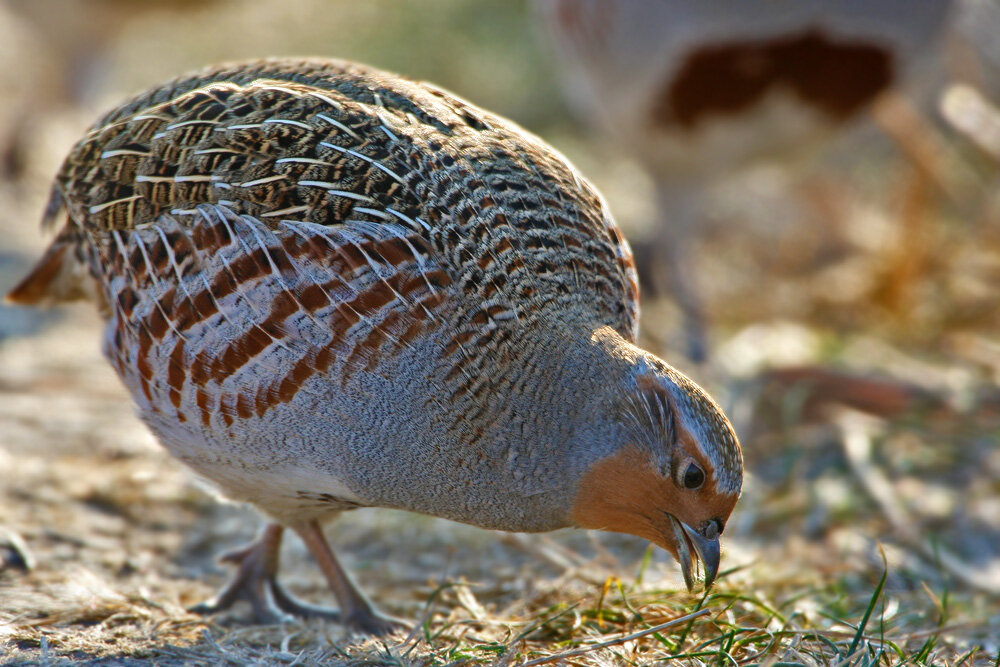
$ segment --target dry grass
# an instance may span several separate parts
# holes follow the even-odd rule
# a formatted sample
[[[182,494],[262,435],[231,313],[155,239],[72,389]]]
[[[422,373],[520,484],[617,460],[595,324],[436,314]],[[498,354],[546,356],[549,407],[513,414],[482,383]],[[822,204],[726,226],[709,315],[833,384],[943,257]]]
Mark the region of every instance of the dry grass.
[[[743,435],[748,474],[743,498],[726,531],[722,577],[708,596],[689,596],[669,556],[631,537],[564,531],[550,535],[503,535],[397,512],[360,510],[331,525],[330,538],[364,588],[389,612],[415,621],[414,632],[381,640],[346,636],[338,626],[316,622],[247,626],[245,609],[207,620],[184,610],[209,595],[228,575],[213,556],[251,538],[259,522],[250,510],[212,501],[155,443],[133,416],[127,397],[97,351],[100,324],[86,306],[46,315],[0,307],[0,560],[11,557],[11,535],[19,535],[33,554],[35,569],[0,568],[0,664],[205,665],[643,664],[669,660],[682,665],[1000,665],[1000,341],[1000,210],[989,192],[1000,171],[963,138],[942,135],[962,160],[972,196],[952,202],[900,161],[893,148],[870,129],[865,129],[806,177],[759,171],[716,193],[699,263],[715,328],[717,363],[694,373],[724,399]],[[387,23],[360,3],[339,3],[336,23],[312,0],[295,0],[291,14],[261,2],[210,40],[203,17],[147,17],[115,39],[112,77],[117,94],[202,62],[240,56],[257,40],[258,54],[308,50],[353,57],[432,78],[553,138],[602,187],[626,226],[649,214],[648,189],[633,165],[588,146],[555,121],[563,115],[530,51],[513,50],[507,37],[525,25],[510,3],[436,2],[433,13],[409,8]],[[41,247],[34,225],[54,165],[95,111],[65,108],[35,117],[25,173],[0,184],[0,290],[10,285]],[[761,372],[780,364],[810,365],[881,378],[881,418],[846,409],[837,378]],[[282,577],[292,591],[321,604],[330,597],[300,544],[287,540]],[[647,344],[672,348],[675,314],[668,301],[645,304]],[[138,60],[141,30],[156,20],[158,44],[185,43],[172,58]],[[478,73],[492,63],[499,67],[489,86]],[[652,632],[655,627],[695,613],[702,615]],[[259,27],[280,24],[283,39]]]

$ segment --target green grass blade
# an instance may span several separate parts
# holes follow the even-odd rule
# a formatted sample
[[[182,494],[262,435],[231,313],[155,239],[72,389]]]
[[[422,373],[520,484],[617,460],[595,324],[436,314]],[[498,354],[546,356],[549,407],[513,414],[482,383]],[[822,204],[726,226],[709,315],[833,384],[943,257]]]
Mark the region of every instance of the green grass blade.
[[[872,613],[882,594],[887,578],[888,568],[886,566],[866,609],[847,654],[848,656],[852,656],[857,649],[862,639]]]

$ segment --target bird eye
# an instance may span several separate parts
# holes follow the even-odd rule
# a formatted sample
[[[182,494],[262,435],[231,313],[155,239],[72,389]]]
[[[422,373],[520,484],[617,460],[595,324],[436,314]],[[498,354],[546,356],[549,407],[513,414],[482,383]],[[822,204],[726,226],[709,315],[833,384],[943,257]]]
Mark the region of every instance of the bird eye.
[[[704,473],[700,467],[693,463],[690,463],[684,474],[683,484],[686,489],[697,489],[704,483],[705,477]]]

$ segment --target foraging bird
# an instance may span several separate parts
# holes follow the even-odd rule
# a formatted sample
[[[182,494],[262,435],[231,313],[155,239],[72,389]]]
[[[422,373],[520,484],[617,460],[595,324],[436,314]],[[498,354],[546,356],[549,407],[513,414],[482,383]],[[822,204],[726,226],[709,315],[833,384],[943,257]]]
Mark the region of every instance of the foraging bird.
[[[555,51],[571,107],[646,167],[655,180],[660,218],[652,250],[651,284],[660,289],[667,282],[685,316],[685,334],[692,359],[703,360],[707,351],[701,302],[697,294],[697,271],[689,258],[706,186],[719,177],[762,158],[793,157],[845,127],[883,93],[899,83],[945,25],[951,3],[947,0],[812,0],[743,2],[728,0],[537,0],[533,3],[544,35]]]
[[[126,102],[99,120],[72,150],[57,176],[45,218],[62,229],[32,272],[8,297],[25,304],[91,295],[106,319],[103,350],[135,400],[140,416],[169,451],[231,499],[252,504],[272,520],[255,543],[226,557],[239,565],[236,578],[200,611],[217,611],[244,597],[263,621],[284,613],[326,616],[371,634],[390,631],[398,622],[378,614],[345,574],[323,537],[320,523],[362,505],[403,509],[493,529],[537,532],[572,526],[638,534],[677,556],[689,587],[699,558],[710,586],[719,566],[719,537],[742,488],[742,458],[735,434],[720,408],[702,389],[663,361],[637,346],[638,290],[631,253],[599,195],[561,156],[515,125],[436,88],[353,63],[317,60],[270,60],[216,67],[175,80]],[[317,560],[340,604],[339,614],[296,603],[277,583],[278,549],[284,527],[297,531]]]

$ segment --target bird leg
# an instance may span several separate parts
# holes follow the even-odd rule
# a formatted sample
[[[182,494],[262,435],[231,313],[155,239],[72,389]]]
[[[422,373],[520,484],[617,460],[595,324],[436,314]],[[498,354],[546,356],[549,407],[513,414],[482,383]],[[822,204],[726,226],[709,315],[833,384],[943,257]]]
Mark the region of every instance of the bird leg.
[[[291,616],[310,618],[323,618],[343,624],[354,630],[374,635],[382,635],[407,626],[403,622],[378,614],[342,568],[327,543],[317,522],[313,521],[295,529],[316,559],[342,609],[333,610],[300,602],[290,595],[276,580],[283,526],[274,523],[268,524],[253,543],[222,556],[220,560],[238,565],[236,575],[215,597],[191,608],[194,613],[211,614],[226,610],[239,600],[245,600],[251,604],[255,623],[277,623]]]
[[[383,635],[399,629],[404,629],[408,626],[401,621],[378,613],[342,567],[327,542],[318,523],[313,520],[295,529],[317,562],[340,605],[341,611],[341,623],[352,629],[374,635]]]
[[[252,607],[254,620],[259,623],[276,623],[286,619],[288,615],[308,618],[319,617],[338,622],[343,618],[340,612],[300,602],[290,595],[278,582],[276,577],[279,566],[280,546],[284,528],[280,525],[272,523],[266,526],[259,537],[251,544],[223,555],[219,560],[238,565],[236,575],[215,597],[191,608],[192,613],[213,614],[227,609],[240,600],[246,600]]]
[[[687,355],[693,361],[700,364],[706,361],[709,353],[705,314],[698,284],[698,268],[693,253],[703,198],[701,187],[688,181],[677,183],[660,181],[657,186],[657,199],[660,221],[658,237],[658,244],[661,250],[658,257],[653,257],[654,267],[650,272],[657,292],[670,295],[681,311],[683,322],[683,332]]]
[[[689,254],[690,245],[684,243],[671,247],[666,254],[668,279],[672,289],[672,295],[682,314],[686,353],[692,361],[699,364],[705,362],[709,355],[706,328],[706,319],[702,302],[695,284],[696,280],[692,274],[695,268],[695,264]]]
[[[307,616],[318,615],[315,610],[295,601],[277,582],[276,577],[279,565],[280,546],[283,532],[282,525],[272,523],[267,525],[256,540],[247,546],[224,554],[219,561],[237,564],[236,576],[214,597],[193,607],[189,611],[201,614],[213,614],[227,609],[240,600],[246,600],[252,607],[254,621],[261,623],[275,623],[286,619],[286,615]],[[324,615],[340,621],[338,612],[328,612]]]

